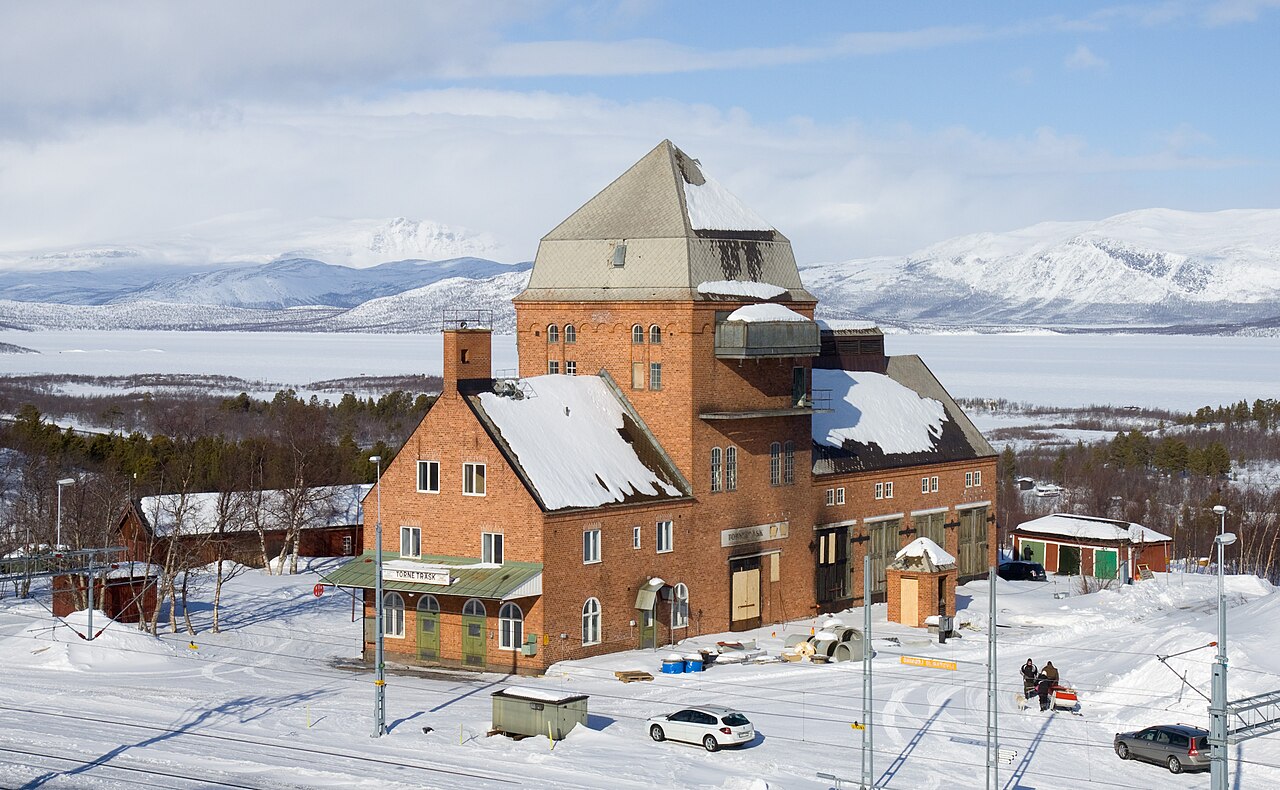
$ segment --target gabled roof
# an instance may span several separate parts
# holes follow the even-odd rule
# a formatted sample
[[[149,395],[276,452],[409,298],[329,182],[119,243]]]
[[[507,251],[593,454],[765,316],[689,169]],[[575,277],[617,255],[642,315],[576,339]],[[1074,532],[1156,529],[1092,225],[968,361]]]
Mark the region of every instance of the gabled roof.
[[[468,394],[467,402],[543,511],[551,511],[681,499],[689,496],[687,482],[616,386],[603,374],[599,376],[546,375],[523,379],[520,387],[506,387],[501,394],[489,391]]]
[[[813,390],[830,390],[832,412],[814,414],[811,430],[814,444],[813,467],[814,474],[842,473],[981,458],[997,454],[918,356],[890,356],[885,373],[813,368]]]
[[[267,531],[286,531],[291,518],[295,518],[303,530],[363,524],[361,501],[372,486],[367,484],[311,487],[300,491],[278,490],[232,492],[222,507],[230,516],[224,518],[223,532],[253,532],[259,523]],[[220,492],[194,492],[185,494],[167,494],[145,497],[133,504],[134,510],[151,533],[159,537],[212,534],[218,530]]]
[[[1014,531],[1096,541],[1126,541],[1132,543],[1155,543],[1173,540],[1169,536],[1135,523],[1098,517],[1055,513],[1025,522],[1016,527]]]
[[[747,282],[773,285],[786,292],[786,300],[815,302],[801,282],[789,240],[734,197],[727,189],[705,174],[699,162],[665,139],[653,150],[542,238],[528,285],[516,301],[656,299],[661,300],[702,300],[713,298],[697,290],[703,282]],[[615,266],[615,247],[625,246],[619,264]]]

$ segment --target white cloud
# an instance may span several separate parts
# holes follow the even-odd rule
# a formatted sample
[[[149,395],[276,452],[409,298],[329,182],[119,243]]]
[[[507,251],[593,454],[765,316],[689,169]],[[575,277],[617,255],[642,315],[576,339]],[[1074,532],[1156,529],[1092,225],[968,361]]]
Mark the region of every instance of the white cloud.
[[[1205,22],[1211,26],[1221,26],[1239,23],[1256,21],[1263,12],[1272,9],[1280,8],[1280,0],[1218,0],[1209,5],[1204,12]]]
[[[1074,51],[1067,55],[1064,61],[1066,67],[1073,70],[1104,70],[1107,66],[1107,62],[1093,53],[1091,49],[1083,44],[1079,44]]]

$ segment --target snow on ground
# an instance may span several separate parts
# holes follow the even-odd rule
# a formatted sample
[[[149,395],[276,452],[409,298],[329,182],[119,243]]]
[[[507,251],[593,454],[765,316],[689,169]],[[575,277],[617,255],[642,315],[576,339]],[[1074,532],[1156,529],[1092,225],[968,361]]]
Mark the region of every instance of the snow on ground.
[[[224,591],[224,633],[210,634],[207,608],[194,613],[199,635],[163,633],[159,641],[116,623],[105,632],[123,639],[51,638],[52,618],[37,600],[0,599],[0,655],[6,678],[0,686],[0,786],[87,788],[163,787],[336,788],[718,788],[733,790],[830,787],[816,772],[858,779],[860,734],[849,726],[862,718],[862,664],[752,663],[713,665],[706,672],[664,676],[657,670],[669,647],[559,663],[541,678],[391,668],[387,688],[389,734],[372,740],[372,676],[354,668],[361,625],[352,621],[351,599],[339,592],[313,598],[314,574],[327,560],[292,578],[251,571],[230,581]],[[1076,580],[998,583],[1001,742],[1017,756],[1000,770],[1001,788],[1207,788],[1207,774],[1172,775],[1158,766],[1117,760],[1110,747],[1113,733],[1159,722],[1207,722],[1206,703],[1154,656],[1202,647],[1170,661],[1171,668],[1207,694],[1215,626],[1216,578],[1209,575],[1158,574],[1156,580],[1083,595]],[[926,631],[885,623],[885,606],[873,606],[875,774],[881,787],[911,789],[984,787],[985,670],[988,587],[985,581],[962,586],[956,595],[961,636],[941,646]],[[1280,599],[1266,583],[1250,577],[1228,577],[1232,699],[1280,688],[1280,660],[1272,637],[1280,625]],[[590,695],[590,721],[552,749],[544,736],[518,741],[488,736],[492,691],[509,686]],[[643,720],[692,703],[719,703],[743,709],[760,735],[744,748],[709,754],[694,746],[651,742]],[[1018,666],[1030,656],[1039,665],[1051,659],[1081,695],[1080,715],[1021,709]],[[1268,736],[1231,747],[1233,788],[1265,788],[1280,784],[1280,736]],[[808,634],[829,621],[825,615],[739,634],[775,656],[790,634]],[[955,661],[955,671],[903,665],[902,655]],[[687,638],[676,649],[683,654],[730,637],[712,634]],[[621,684],[612,673],[625,668],[651,671],[652,682]],[[76,647],[74,668],[49,659],[49,652]],[[845,625],[861,627],[861,609],[835,615]]]

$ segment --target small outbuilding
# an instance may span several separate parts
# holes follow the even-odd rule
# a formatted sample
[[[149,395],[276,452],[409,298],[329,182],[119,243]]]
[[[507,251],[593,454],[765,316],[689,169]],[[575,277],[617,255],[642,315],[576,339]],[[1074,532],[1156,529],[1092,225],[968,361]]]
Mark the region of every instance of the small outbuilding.
[[[940,615],[945,616],[955,613],[955,592],[958,576],[957,559],[928,537],[920,537],[898,551],[893,562],[886,567],[887,585],[888,620],[913,627],[921,627],[929,617]]]
[[[1166,571],[1172,548],[1172,537],[1135,523],[1089,516],[1056,513],[1019,524],[1012,533],[1017,558],[1040,563],[1048,573],[1091,576],[1100,579],[1117,579],[1127,584],[1140,576],[1138,570],[1142,565],[1154,572]]]
[[[150,618],[157,605],[157,581],[162,569],[158,566],[143,562],[131,561],[111,564],[94,572],[94,607],[117,622],[139,622]],[[52,608],[55,617],[64,617],[87,606],[89,577],[87,573],[80,571],[53,576],[52,585]]]
[[[551,740],[561,740],[578,724],[586,725],[588,717],[588,696],[532,687],[509,687],[492,692],[492,732],[513,736],[527,736],[548,735]]]

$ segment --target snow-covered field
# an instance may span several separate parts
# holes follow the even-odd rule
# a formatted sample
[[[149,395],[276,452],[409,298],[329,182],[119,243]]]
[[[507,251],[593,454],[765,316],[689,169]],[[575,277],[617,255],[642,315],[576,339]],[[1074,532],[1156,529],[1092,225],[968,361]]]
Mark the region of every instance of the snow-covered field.
[[[1133,405],[1188,410],[1247,399],[1275,397],[1280,388],[1280,365],[1266,363],[1280,357],[1280,338],[1259,338],[1141,335],[916,335],[896,334],[885,337],[889,354],[920,354],[954,397],[987,397],[1065,406],[1098,404]],[[441,335],[319,333],[118,331],[94,332],[65,330],[36,332],[0,331],[0,341],[32,349],[39,354],[0,354],[0,375],[47,373],[118,375],[138,373],[220,374],[296,388],[310,382],[341,377],[435,373],[441,370]],[[516,369],[514,336],[494,336],[495,371]]]
[[[88,788],[683,788],[827,788],[816,772],[858,779],[860,735],[849,724],[861,718],[861,663],[826,665],[804,663],[713,666],[704,673],[669,676],[656,672],[665,650],[632,652],[557,665],[536,680],[454,672],[392,672],[387,683],[389,735],[372,740],[372,676],[340,665],[357,655],[360,624],[351,622],[351,601],[341,592],[312,597],[313,574],[275,578],[254,570],[227,583],[223,634],[149,636],[116,624],[88,643],[54,621],[38,600],[0,599],[0,786]],[[1171,574],[1138,585],[1084,595],[1070,583],[998,582],[1001,744],[1017,754],[1000,772],[1001,788],[1207,788],[1206,774],[1174,776],[1159,766],[1120,761],[1111,751],[1112,733],[1161,722],[1207,723],[1206,703],[1154,657],[1206,645],[1215,637],[1215,576]],[[883,788],[983,788],[987,583],[962,586],[957,597],[963,636],[940,646],[923,631],[886,624],[884,606],[874,606],[875,774]],[[1230,696],[1234,699],[1280,688],[1280,657],[1273,636],[1280,624],[1280,595],[1251,577],[1230,577]],[[484,735],[490,723],[490,693],[508,683],[590,694],[590,721],[552,749],[545,736],[516,742]],[[745,748],[712,754],[695,747],[649,741],[643,719],[699,701],[737,706],[756,724],[759,736]],[[1028,658],[1053,661],[1082,698],[1079,714],[1021,709],[1018,666]],[[1265,788],[1280,785],[1280,736],[1267,736],[1231,747],[1232,787]],[[1171,667],[1207,694],[1211,648],[1170,660]],[[775,654],[788,633],[809,633],[813,619],[747,633]],[[906,666],[902,655],[955,661],[956,671]],[[655,674],[653,682],[622,684],[612,676],[617,669],[646,669]],[[711,645],[724,636],[705,635],[680,646]],[[860,625],[860,609],[838,616],[847,624]],[[199,611],[196,626],[207,628],[208,611]]]

